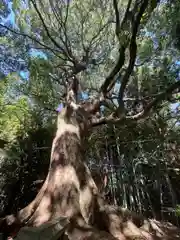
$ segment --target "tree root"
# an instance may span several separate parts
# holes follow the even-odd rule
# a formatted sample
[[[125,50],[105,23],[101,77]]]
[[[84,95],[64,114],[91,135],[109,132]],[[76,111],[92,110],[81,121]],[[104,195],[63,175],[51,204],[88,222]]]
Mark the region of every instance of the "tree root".
[[[85,239],[90,240],[94,240],[98,239],[105,240],[116,240],[114,239],[123,240],[165,240],[180,239],[180,230],[172,225],[166,223],[166,225],[155,220],[151,219],[144,219],[143,216],[140,216],[125,209],[105,204],[104,200],[98,196],[97,201],[98,206],[94,206],[94,216],[92,226],[88,225],[81,216],[77,218],[74,217],[70,219],[69,225],[63,238],[62,237],[59,239],[66,239],[73,240],[77,239],[81,240]],[[12,236],[14,232],[18,232],[21,227],[23,226],[21,220],[26,218],[18,219],[18,215],[22,217],[23,208],[15,218],[13,215],[7,216],[5,218],[6,229],[3,228],[2,219],[1,220],[0,228],[0,232],[8,232]],[[44,186],[41,190],[41,194],[37,195],[37,199],[42,198],[42,189],[46,189]],[[37,202],[35,204],[33,200],[33,204],[29,204],[28,206],[36,206]],[[23,216],[29,215],[29,212]]]
[[[151,219],[146,219],[142,216],[132,212],[126,209],[106,204],[106,203],[102,196],[98,195],[95,202],[92,214],[93,218],[90,226],[86,223],[81,214],[77,217],[70,217],[70,222],[67,229],[63,239],[75,240],[76,239],[82,240],[86,239],[93,240],[99,239],[103,240],[107,239],[108,240],[151,240],[165,240],[180,239],[180,230],[172,225],[166,223],[166,225],[155,220]],[[48,180],[46,180],[40,191],[34,201],[30,203],[27,207],[23,209],[15,216],[11,215],[7,216],[0,221],[0,232],[3,232],[11,236],[15,236],[21,227],[25,225],[29,225],[33,217],[36,210],[44,196],[47,186]]]

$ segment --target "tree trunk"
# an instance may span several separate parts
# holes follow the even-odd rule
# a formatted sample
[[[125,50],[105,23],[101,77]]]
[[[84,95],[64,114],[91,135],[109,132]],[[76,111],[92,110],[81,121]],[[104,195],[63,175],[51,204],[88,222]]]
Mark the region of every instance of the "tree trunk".
[[[107,239],[111,240],[116,239],[122,240],[129,239],[157,239],[157,229],[151,231],[152,225],[149,221],[148,230],[144,227],[140,228],[144,223],[143,217],[139,217],[125,210],[107,205],[104,198],[100,194],[96,184],[92,177],[90,172],[85,162],[84,147],[84,131],[85,127],[80,124],[76,120],[71,117],[70,120],[63,112],[59,115],[58,122],[58,126],[56,136],[53,142],[51,156],[49,171],[48,175],[41,189],[34,200],[25,208],[20,211],[16,216],[10,215],[1,220],[1,231],[8,232],[17,231],[24,225],[37,227],[49,221],[62,217],[66,217],[70,222],[68,226],[65,230],[66,234],[63,239],[77,239],[81,240],[86,239]],[[160,239],[171,239],[164,236]]]

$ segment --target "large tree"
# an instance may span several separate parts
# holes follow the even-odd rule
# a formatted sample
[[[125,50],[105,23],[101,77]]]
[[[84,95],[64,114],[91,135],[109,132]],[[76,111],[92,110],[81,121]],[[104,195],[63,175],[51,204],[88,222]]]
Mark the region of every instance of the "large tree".
[[[180,83],[176,78],[172,79],[162,73],[168,67],[168,57],[164,56],[159,60],[149,63],[148,53],[144,57],[141,42],[145,45],[144,49],[148,52],[148,47],[155,51],[153,46],[152,33],[148,29],[150,22],[158,11],[163,11],[165,7],[175,7],[176,2],[171,4],[158,1],[136,0],[123,1],[119,4],[117,0],[109,1],[53,1],[39,1],[31,0],[24,5],[20,2],[14,0],[14,10],[17,15],[17,23],[20,27],[20,31],[1,24],[0,26],[10,31],[14,34],[24,37],[32,47],[46,54],[48,60],[39,61],[38,72],[34,65],[35,61],[30,63],[31,76],[28,83],[31,90],[36,82],[33,78],[39,79],[39,88],[41,88],[41,81],[51,78],[54,86],[58,86],[60,94],[59,99],[65,105],[58,108],[57,131],[53,141],[48,175],[41,189],[36,197],[30,204],[15,215],[9,215],[1,220],[1,227],[7,232],[17,227],[18,229],[25,225],[32,226],[39,226],[46,222],[59,217],[66,217],[69,221],[64,229],[69,239],[154,239],[162,232],[152,221],[148,221],[149,231],[142,217],[137,217],[122,209],[108,205],[99,188],[99,182],[94,179],[85,162],[85,149],[87,137],[94,127],[105,124],[127,125],[141,120],[147,117],[152,109],[156,108],[164,101],[168,100],[172,94],[179,91]],[[83,92],[88,92],[92,100],[81,100],[78,95]],[[162,66],[157,68],[156,75],[151,74],[151,69],[156,68],[156,63],[162,59]],[[92,80],[96,73],[96,83]],[[46,75],[41,74],[41,67]],[[141,82],[146,81],[145,87]],[[130,104],[126,99],[131,99]],[[166,239],[163,234],[162,239]]]

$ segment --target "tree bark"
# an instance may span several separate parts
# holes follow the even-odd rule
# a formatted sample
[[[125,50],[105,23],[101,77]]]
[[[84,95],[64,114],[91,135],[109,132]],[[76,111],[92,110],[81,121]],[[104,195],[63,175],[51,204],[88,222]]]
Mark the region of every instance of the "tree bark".
[[[66,230],[66,234],[63,239],[77,239],[81,240],[86,239],[92,239],[111,240],[116,239],[120,240],[133,239],[147,239],[152,240],[158,237],[152,230],[152,222],[148,222],[149,226],[148,230],[142,227],[144,224],[144,220],[142,216],[138,216],[126,210],[107,205],[105,199],[100,193],[94,180],[85,162],[84,147],[84,141],[83,137],[85,134],[84,130],[87,129],[77,119],[67,114],[65,110],[59,114],[58,121],[57,132],[53,142],[51,156],[49,171],[48,175],[41,189],[34,200],[25,208],[20,211],[16,216],[11,215],[1,219],[0,226],[0,230],[8,233],[17,232],[24,225],[37,227],[49,221],[62,217],[66,217],[70,222]],[[163,235],[163,239],[171,239]]]

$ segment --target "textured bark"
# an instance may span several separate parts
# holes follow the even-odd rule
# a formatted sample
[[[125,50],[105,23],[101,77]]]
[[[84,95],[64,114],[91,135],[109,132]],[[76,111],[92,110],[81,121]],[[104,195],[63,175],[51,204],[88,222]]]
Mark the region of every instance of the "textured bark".
[[[45,223],[52,221],[61,217],[65,217],[70,222],[64,232],[65,233],[58,239],[66,239],[75,240],[92,239],[111,240],[116,239],[120,240],[137,239],[147,239],[151,240],[160,239],[171,239],[165,230],[161,230],[162,226],[157,226],[159,225],[151,220],[146,221],[143,217],[124,209],[108,205],[105,200],[102,194],[103,179],[100,177],[98,178],[96,173],[91,174],[85,162],[84,145],[84,140],[85,130],[87,126],[80,121],[78,117],[70,112],[66,108],[59,114],[58,121],[57,132],[53,142],[51,156],[49,171],[48,175],[40,191],[32,202],[15,216],[11,215],[1,219],[0,226],[0,231],[12,234],[9,235],[15,235],[23,225],[36,227],[41,226]],[[172,239],[176,239],[174,234]],[[62,235],[63,230],[60,231]],[[86,123],[89,121],[83,121]]]

